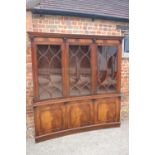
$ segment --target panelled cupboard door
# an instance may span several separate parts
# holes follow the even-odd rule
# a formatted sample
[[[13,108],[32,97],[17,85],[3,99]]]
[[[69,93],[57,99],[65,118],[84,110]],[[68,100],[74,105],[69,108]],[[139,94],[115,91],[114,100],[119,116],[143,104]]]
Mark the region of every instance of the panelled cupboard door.
[[[73,101],[68,103],[67,107],[68,123],[68,128],[76,128],[92,124],[93,122],[93,105],[91,100],[86,100],[84,101]]]
[[[63,104],[63,103],[61,104],[56,104],[43,106],[37,107],[35,109],[35,120],[36,130],[36,134],[37,136],[50,133],[53,132],[59,131],[64,129],[65,127],[65,108]]]
[[[102,123],[119,122],[119,103],[120,105],[119,100],[118,98],[108,98],[106,99],[97,99],[95,102],[95,123]]]

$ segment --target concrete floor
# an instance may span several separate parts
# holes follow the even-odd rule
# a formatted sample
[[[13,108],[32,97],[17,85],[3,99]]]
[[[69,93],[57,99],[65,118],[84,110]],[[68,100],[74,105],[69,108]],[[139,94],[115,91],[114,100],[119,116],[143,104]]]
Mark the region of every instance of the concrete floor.
[[[128,155],[128,150],[129,152],[128,145],[128,120],[122,120],[121,125],[121,127],[117,128],[102,129],[98,130],[80,133],[66,136],[38,143],[35,143],[33,139],[27,139],[27,155]]]

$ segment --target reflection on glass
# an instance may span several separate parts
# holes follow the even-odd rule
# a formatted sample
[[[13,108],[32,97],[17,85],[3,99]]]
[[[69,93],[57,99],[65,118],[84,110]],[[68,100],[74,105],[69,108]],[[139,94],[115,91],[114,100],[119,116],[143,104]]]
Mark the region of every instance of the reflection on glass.
[[[39,94],[39,99],[48,99],[56,97],[61,97],[62,95],[62,84],[61,65],[61,49],[60,45],[38,45],[37,48],[37,57],[38,75]]]
[[[91,88],[91,76],[90,59],[90,51],[89,46],[84,46],[73,45],[69,46],[69,66],[70,84],[70,96],[75,96],[86,95],[90,94]]]
[[[108,92],[115,91],[116,89],[116,84],[117,66],[117,58],[116,53],[117,55],[117,47],[115,46],[98,46],[97,49],[97,93]]]

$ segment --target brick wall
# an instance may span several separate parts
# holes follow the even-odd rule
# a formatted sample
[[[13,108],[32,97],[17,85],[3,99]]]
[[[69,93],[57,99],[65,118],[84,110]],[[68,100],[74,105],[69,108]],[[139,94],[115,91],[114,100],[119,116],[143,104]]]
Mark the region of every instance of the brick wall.
[[[121,31],[116,28],[116,25],[128,25],[128,23],[122,22],[118,22],[106,20],[96,20],[98,19],[93,20],[89,18],[71,17],[62,16],[48,15],[34,15],[30,13],[32,12],[27,12],[27,18],[26,27],[27,31],[55,33],[71,34],[75,34],[96,35],[117,35],[115,36],[123,35]],[[32,104],[33,92],[32,72],[31,53],[31,43],[27,34],[27,62],[26,67],[27,71],[26,78],[27,82],[26,91],[26,96],[27,102],[26,100],[27,113],[27,117],[26,115],[27,121],[27,136],[30,137],[34,137],[34,128]],[[126,105],[128,105],[128,59],[126,58],[122,60],[122,84],[121,88],[122,92],[122,112],[126,111]]]
[[[33,20],[32,19],[33,25],[33,30],[37,32],[60,33],[78,34],[95,35],[121,35],[121,31],[117,29],[116,30],[116,25],[119,24],[127,25],[127,23],[117,22],[105,20],[96,20],[98,19],[93,20],[89,18],[72,17],[64,16],[46,15],[41,15],[43,16],[37,15],[36,14],[32,16]]]
[[[34,137],[34,125],[33,110],[32,106],[33,92],[33,86],[32,73],[32,69],[31,52],[31,44],[30,40],[28,36],[28,33],[26,36],[26,118],[27,136],[30,137]],[[31,12],[26,12],[26,31],[33,31],[32,16]]]
[[[122,97],[121,104],[124,105],[128,104],[129,90],[129,67],[128,69],[129,65],[129,59],[127,58],[123,58],[122,61],[121,77],[121,87]]]
[[[123,119],[128,118],[129,108],[129,104],[128,106],[129,102],[129,59],[127,58],[122,58],[121,74],[121,91],[122,95],[121,100],[121,118]]]

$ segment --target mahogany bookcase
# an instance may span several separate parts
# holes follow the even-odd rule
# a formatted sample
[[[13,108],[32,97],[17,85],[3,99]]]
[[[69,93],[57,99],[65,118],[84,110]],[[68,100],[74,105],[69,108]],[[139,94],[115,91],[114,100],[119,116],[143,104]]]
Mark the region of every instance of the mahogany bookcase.
[[[100,36],[61,34],[29,32],[29,35],[31,39],[32,51],[33,80],[34,92],[33,106],[34,110],[35,128],[35,138],[36,142],[73,133],[108,127],[116,127],[120,126],[120,104],[121,72],[121,60],[122,36]]]

